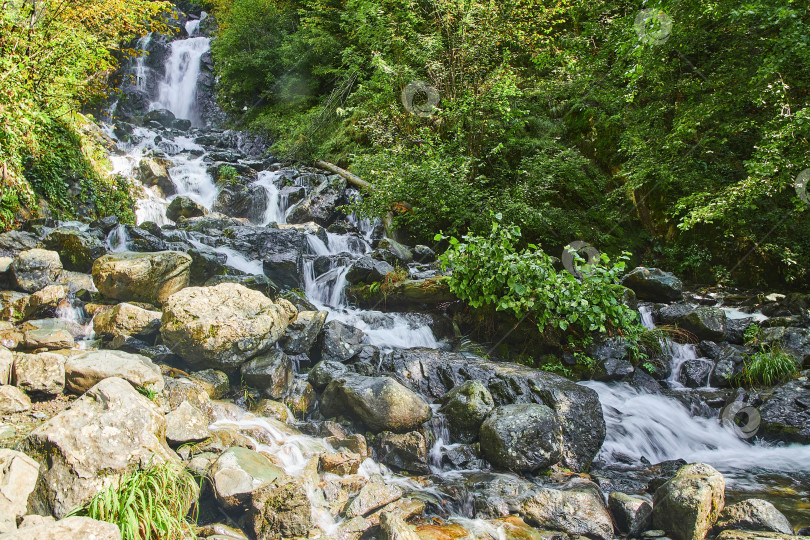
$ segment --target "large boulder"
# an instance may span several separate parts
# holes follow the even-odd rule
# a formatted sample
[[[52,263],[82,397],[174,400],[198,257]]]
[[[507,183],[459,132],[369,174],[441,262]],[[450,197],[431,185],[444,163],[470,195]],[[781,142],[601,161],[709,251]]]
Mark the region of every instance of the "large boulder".
[[[246,218],[252,223],[259,224],[263,222],[265,212],[270,201],[266,190],[261,185],[236,183],[237,184],[225,186],[219,193],[212,209],[217,212],[233,217]]]
[[[606,430],[600,402],[595,391],[548,372],[510,363],[487,361],[468,357],[458,353],[443,352],[430,349],[396,349],[381,356],[381,369],[397,374],[397,379],[419,393],[435,400],[440,398],[452,388],[468,380],[477,380],[487,387],[496,406],[518,403],[536,403],[548,406],[556,413],[562,434],[561,445],[562,461],[565,466],[576,471],[586,470],[602,445]]]
[[[412,431],[431,418],[432,411],[429,405],[418,395],[389,377],[371,377],[356,375],[347,375],[329,382],[321,398],[321,410],[326,417],[347,414],[359,421],[375,432],[387,431],[400,432]]]
[[[165,304],[162,319],[161,334],[166,345],[190,364],[197,367],[221,369],[226,372],[234,370],[251,358],[269,350],[279,339],[288,325],[288,319],[284,309],[262,294],[237,284],[225,283],[212,287],[191,287],[172,295]]]
[[[553,410],[544,405],[530,403],[499,406],[493,411],[482,424],[480,430],[480,443],[482,452],[493,465],[500,468],[521,472],[530,472],[549,467],[560,460],[560,444],[561,434],[556,415]]]
[[[702,540],[715,523],[724,507],[725,480],[717,470],[706,464],[696,463],[682,466],[673,477],[655,491],[652,517],[653,527],[667,532],[676,540]]]
[[[159,367],[148,358],[144,356],[119,351],[107,350],[98,350],[83,353],[69,358],[65,363],[66,385],[68,390],[76,394],[82,394],[103,380],[112,377],[122,378],[137,388],[141,388],[161,392],[164,387],[164,381]]]
[[[345,364],[331,360],[323,360],[315,365],[308,373],[308,382],[319,392],[324,390],[331,381],[342,376],[350,370]]]
[[[656,268],[637,267],[627,274],[622,280],[622,284],[635,292],[638,299],[641,300],[655,302],[665,302],[680,301],[683,297],[681,281],[672,274]]]
[[[725,313],[722,309],[714,307],[702,306],[688,312],[676,318],[675,322],[679,327],[692,333],[701,340],[721,341],[725,339],[726,333],[726,321],[727,317]]]
[[[3,448],[0,452],[0,533],[15,529],[17,519],[28,513],[28,498],[35,488],[37,483],[39,472],[39,464],[23,453]]]
[[[108,377],[89,390],[68,408],[35,429],[24,442],[22,450],[40,463],[41,473],[36,495],[38,510],[50,513],[60,519],[77,507],[86,505],[96,493],[115,484],[123,475],[148,464],[156,464],[178,458],[166,445],[164,437],[166,424],[163,416],[154,404],[138,392],[125,379]]]
[[[35,292],[58,281],[64,270],[58,252],[35,248],[20,253],[11,264],[11,270],[17,289],[27,292]]]
[[[282,337],[279,342],[282,348],[285,353],[295,355],[308,353],[315,342],[325,322],[328,315],[327,311],[300,311],[297,316],[288,326],[285,333]]]
[[[763,328],[759,338],[765,343],[777,347],[794,358],[799,366],[804,364],[810,367],[810,329],[805,328],[779,327]]]
[[[92,234],[69,228],[59,228],[49,233],[43,240],[44,247],[59,253],[62,264],[66,270],[86,273],[91,271],[94,261],[105,254],[107,250],[103,242]]]
[[[30,398],[23,392],[14,386],[8,385],[0,385],[0,415],[10,415],[14,413],[23,412],[31,409],[32,404]]]
[[[455,387],[441,398],[442,404],[440,411],[446,416],[449,430],[452,439],[460,442],[471,443],[477,439],[481,425],[494,407],[494,401],[489,391],[481,382],[474,380],[469,380]]]
[[[595,484],[584,480],[574,480],[561,490],[542,487],[535,487],[523,495],[520,502],[519,513],[529,523],[541,529],[561,530],[569,534],[604,540],[612,540],[614,531],[611,516],[604,504],[601,492]]]
[[[188,401],[183,401],[181,405],[166,415],[166,439],[172,445],[177,446],[191,442],[198,442],[206,439],[210,436],[210,432],[208,428],[208,421],[204,414],[197,408],[188,403]]]
[[[92,272],[94,282],[98,290],[106,297],[122,301],[135,301],[161,305],[168,297],[186,287],[189,282],[189,271],[192,260],[190,256],[184,253],[173,251],[148,253],[126,252],[108,254],[96,260],[93,265]]]
[[[374,259],[367,255],[365,255],[354,262],[350,268],[346,275],[346,279],[349,283],[354,284],[362,282],[367,283],[379,282],[388,274],[394,272],[394,267],[387,262]]]
[[[205,213],[205,208],[194,200],[186,196],[176,196],[171,202],[167,208],[166,212],[167,218],[173,221],[177,221],[182,218],[191,218],[203,216]]]
[[[153,336],[158,333],[160,326],[161,312],[147,310],[129,303],[123,302],[96,315],[93,319],[93,327],[96,334],[107,337],[113,337],[121,335],[141,338]]]
[[[335,176],[319,185],[305,198],[289,209],[287,216],[287,223],[299,223],[314,222],[325,227],[331,224],[338,216],[337,206],[342,202],[346,187],[346,180],[340,177]]]
[[[767,439],[788,442],[795,442],[803,444],[810,444],[810,383],[806,380],[795,380],[776,388],[763,396],[765,402],[758,408],[761,418],[758,435]]]
[[[53,395],[63,393],[65,386],[65,357],[56,353],[43,352],[38,354],[15,353],[13,381],[16,386],[25,391]]]
[[[768,501],[757,499],[748,499],[724,508],[715,526],[715,531],[736,530],[767,531],[789,535],[793,534],[793,528],[788,519]]]
[[[9,384],[11,380],[12,370],[14,357],[12,352],[0,344],[0,386]]]
[[[630,537],[637,537],[643,532],[649,529],[651,522],[652,506],[651,501],[639,496],[631,495],[619,492],[612,492],[608,498],[608,505],[617,527],[619,531],[626,534]]]
[[[170,196],[176,194],[176,187],[169,173],[169,167],[170,163],[166,160],[151,158],[145,158],[140,161],[138,168],[137,175],[140,182],[147,186],[155,186],[160,189],[164,197]]]
[[[320,335],[317,349],[320,356],[315,355],[316,359],[329,360],[344,362],[356,355],[360,350],[361,345],[365,339],[365,333],[361,330],[343,323],[337,320],[332,320],[324,324]]]
[[[408,433],[402,434],[383,432],[377,440],[377,455],[380,462],[396,470],[405,471],[419,475],[430,474],[430,469],[428,462],[428,446],[424,435],[418,431],[413,431]]]
[[[293,382],[294,374],[292,363],[287,355],[281,350],[273,349],[248,361],[241,366],[241,374],[245,384],[259,390],[263,396],[273,399],[280,399],[286,396]]]
[[[209,473],[215,496],[218,502],[226,511],[235,510],[246,510],[250,503],[251,493],[258,488],[284,476],[283,470],[276,466],[265,456],[249,449],[240,447],[231,447],[222,454],[212,466]]]
[[[27,526],[23,526],[17,530],[1,536],[2,540],[62,540],[69,538],[96,540],[121,540],[121,534],[116,524],[97,520],[88,517],[72,516],[56,521],[51,518],[41,520],[37,523]]]

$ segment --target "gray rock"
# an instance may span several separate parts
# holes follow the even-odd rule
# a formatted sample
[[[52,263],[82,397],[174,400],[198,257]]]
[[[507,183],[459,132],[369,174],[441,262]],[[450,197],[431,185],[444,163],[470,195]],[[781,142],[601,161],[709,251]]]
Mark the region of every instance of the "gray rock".
[[[554,411],[545,405],[535,404],[514,404],[501,406],[494,409],[481,426],[480,431],[481,450],[490,462],[497,467],[520,472],[530,472],[549,467],[560,460],[560,428]]]
[[[20,290],[31,293],[39,290],[58,281],[63,270],[62,264],[58,252],[35,248],[20,253],[11,264],[11,271],[16,287]]]
[[[527,522],[539,528],[561,530],[572,535],[579,535],[602,540],[612,540],[614,531],[610,514],[604,505],[602,495],[597,486],[591,482],[584,480],[571,482],[562,490],[539,487],[535,487],[521,497],[519,513]]]
[[[612,492],[608,498],[608,505],[617,527],[619,531],[626,534],[630,537],[638,537],[644,531],[648,530],[651,524],[652,507],[651,502],[641,496],[629,495],[619,492]]]
[[[16,230],[12,230],[0,234],[0,255],[7,257],[16,257],[20,252],[36,248],[39,242],[38,238],[33,233]]]
[[[173,199],[167,208],[166,212],[167,218],[175,222],[182,218],[191,218],[203,216],[205,213],[205,208],[194,200],[186,196],[178,196]]]
[[[287,355],[280,350],[273,349],[250,360],[241,366],[242,377],[247,385],[257,389],[266,397],[273,399],[280,399],[287,395],[293,382],[294,374],[291,361]]]
[[[252,492],[258,488],[284,476],[284,472],[263,455],[248,449],[239,447],[232,447],[225,451],[217,460],[211,468],[210,474],[215,496],[218,502],[226,511],[245,510],[249,507]]]
[[[402,490],[395,485],[387,484],[379,477],[373,477],[371,481],[364,485],[358,494],[348,507],[345,513],[347,517],[359,517],[366,516],[378,509],[401,498],[403,494]]]
[[[137,177],[140,182],[147,186],[154,186],[160,189],[164,197],[168,197],[176,194],[176,187],[170,175],[169,170],[170,163],[167,159],[145,158],[140,161],[137,172]]]
[[[59,354],[43,352],[38,354],[15,353],[13,381],[15,385],[26,392],[34,392],[53,395],[60,394],[65,390],[65,357]]]
[[[423,434],[417,431],[413,431],[405,434],[399,434],[388,432],[381,433],[377,441],[377,455],[379,461],[395,470],[407,472],[418,475],[430,474],[430,468],[428,464],[428,449],[427,442]]]
[[[16,528],[16,520],[26,514],[28,510],[28,498],[35,489],[39,474],[39,464],[23,453],[8,449],[0,448],[0,531],[8,531]]]
[[[793,528],[788,519],[769,502],[759,499],[750,499],[725,507],[715,525],[715,531],[736,530],[767,531],[789,535],[793,535]]]
[[[63,411],[34,430],[24,442],[22,450],[40,463],[41,473],[36,495],[38,509],[60,518],[77,507],[87,504],[96,493],[116,483],[122,476],[147,463],[158,464],[177,457],[164,442],[165,420],[154,404],[140,394],[125,380],[118,378],[108,378],[97,384]]]
[[[770,440],[810,444],[810,385],[807,381],[795,380],[775,388],[764,396],[764,403],[758,407],[761,417],[758,435]]]
[[[6,348],[0,345],[0,386],[10,384],[14,358],[12,353]]]
[[[637,267],[627,274],[622,280],[622,284],[635,292],[638,299],[643,301],[660,302],[680,301],[683,297],[682,292],[682,282],[672,274],[656,268]]]
[[[23,332],[23,338],[20,344],[22,348],[34,350],[39,349],[47,349],[52,350],[73,348],[75,344],[74,338],[81,329],[77,324],[57,319],[44,319],[40,320],[27,321],[18,328]]]
[[[394,254],[394,255],[399,262],[403,264],[408,264],[412,262],[414,258],[412,251],[404,245],[390,238],[384,238],[378,243],[378,248],[382,250],[386,250]]]
[[[178,446],[186,443],[203,441],[210,436],[207,419],[200,410],[192,406],[185,400],[180,406],[166,415],[166,439],[171,445]]]
[[[87,273],[91,272],[93,261],[105,254],[107,250],[103,242],[98,238],[87,232],[81,232],[75,229],[67,228],[58,228],[48,234],[43,241],[43,246],[47,249],[59,253],[62,264],[66,270]]]
[[[373,259],[367,255],[363,256],[354,262],[346,275],[346,279],[349,283],[354,284],[362,282],[367,284],[381,281],[388,274],[394,271],[394,267],[384,261],[380,261]]]
[[[152,311],[124,302],[97,314],[93,319],[93,327],[96,334],[107,337],[124,336],[129,336],[141,338],[154,336],[159,332],[162,313],[157,311]]]
[[[299,223],[314,222],[324,227],[329,225],[338,217],[337,206],[342,202],[346,187],[346,180],[340,177],[334,177],[322,183],[305,198],[289,209],[287,216],[287,222],[292,224]]]
[[[710,376],[714,369],[714,363],[710,360],[706,358],[699,358],[685,361],[681,366],[678,380],[687,387],[692,388],[706,387],[710,381]]]
[[[221,399],[227,395],[230,389],[230,383],[226,374],[222,371],[210,369],[189,373],[189,379],[195,384],[203,388],[208,395],[210,399]]]
[[[429,406],[420,396],[388,377],[370,377],[355,375],[346,375],[329,383],[321,397],[321,410],[325,417],[347,414],[360,421],[375,432],[387,431],[406,432],[414,430],[431,418],[432,412]]]
[[[141,253],[130,252],[112,253],[99,258],[94,262],[92,272],[94,282],[99,292],[106,297],[122,301],[135,301],[158,305],[164,303],[168,297],[186,287],[189,282],[189,271],[192,260],[187,254],[173,251]]]
[[[677,472],[675,476],[655,491],[652,518],[653,527],[663,529],[676,540],[692,540],[704,538],[718,518],[724,507],[724,498],[725,482],[723,476],[711,466],[699,463],[682,466]]]
[[[593,377],[594,380],[605,381],[619,381],[625,379],[634,373],[635,369],[630,360],[630,356],[629,345],[627,341],[621,338],[609,338],[601,341],[593,346],[589,351],[589,356],[598,362],[598,366]]]
[[[67,538],[72,538],[94,540],[121,540],[121,535],[117,525],[107,522],[95,520],[88,517],[72,516],[58,521],[50,520],[41,520],[36,524],[22,527],[16,531],[0,536],[4,540],[63,540]]]
[[[2,385],[0,388],[0,414],[5,415],[31,410],[31,400],[27,395],[15,386],[7,385]]]
[[[726,334],[726,314],[722,309],[714,307],[702,306],[690,311],[676,319],[676,324],[681,328],[690,332],[702,340],[707,340],[720,341],[724,339]]]
[[[154,364],[150,359],[144,356],[119,351],[103,350],[85,352],[69,358],[65,363],[65,369],[67,389],[75,394],[82,394],[106,378],[117,377],[126,380],[136,388],[142,388],[161,392],[164,387],[164,381],[159,367]]]
[[[289,538],[306,537],[312,526],[311,513],[311,504],[304,486],[298,481],[292,477],[284,476],[260,487],[253,491],[245,519],[248,529],[257,540],[274,540],[278,538]]]
[[[400,516],[392,512],[382,512],[380,519],[380,524],[382,535],[381,540],[419,540],[420,538],[415,532],[412,527],[405,522]]]
[[[60,304],[67,298],[68,292],[67,288],[61,285],[49,285],[27,297],[21,298],[11,305],[12,317],[21,320],[27,320],[37,318],[55,317]]]
[[[299,311],[297,317],[289,324],[285,333],[279,341],[283,351],[288,354],[296,355],[308,353],[315,342],[326,320],[328,313],[325,311]]]
[[[477,440],[482,423],[495,406],[493,399],[488,389],[480,381],[470,380],[455,387],[441,398],[442,404],[440,411],[446,416],[450,433],[453,440],[469,443]]]
[[[349,371],[347,366],[339,362],[330,360],[323,360],[314,366],[310,371],[308,375],[308,381],[318,392],[323,391],[332,380],[341,377]]]
[[[810,540],[810,536],[791,534],[789,535],[778,533],[762,531],[754,532],[734,530],[727,530],[720,533],[716,538],[716,540]]]
[[[810,366],[810,329],[804,328],[780,327],[763,328],[760,335],[763,342],[779,348],[794,358],[799,366],[803,364]]]
[[[467,380],[477,380],[484,384],[490,392],[496,405],[519,403],[541,403],[554,410],[562,430],[561,448],[564,465],[572,470],[581,471],[586,470],[601,447],[605,436],[605,425],[600,402],[595,391],[548,372],[505,362],[493,362],[435,350],[414,348],[410,349],[397,349],[381,356],[381,369],[396,374],[399,380],[421,394],[431,399],[439,399],[453,387]]]
[[[161,334],[166,345],[191,365],[219,369],[228,372],[233,371],[249,359],[269,350],[280,338],[287,326],[288,320],[285,310],[260,293],[237,284],[224,283],[213,287],[187,288],[171,296],[165,304],[162,319]]]
[[[212,210],[232,217],[247,218],[250,222],[258,225],[262,223],[269,201],[268,193],[262,186],[254,184],[243,184],[239,183],[221,188]]]
[[[319,340],[320,359],[344,362],[348,360],[358,353],[365,338],[365,333],[358,329],[336,320],[332,320],[324,324]]]

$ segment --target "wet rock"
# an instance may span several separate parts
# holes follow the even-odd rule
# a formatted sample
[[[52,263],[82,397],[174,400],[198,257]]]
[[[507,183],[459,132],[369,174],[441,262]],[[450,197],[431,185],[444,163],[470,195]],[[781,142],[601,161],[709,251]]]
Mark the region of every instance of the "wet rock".
[[[253,491],[284,476],[284,472],[263,455],[246,448],[232,447],[225,451],[217,460],[211,468],[210,474],[215,496],[222,508],[228,511],[248,509]]]
[[[260,292],[270,298],[276,298],[279,290],[277,285],[266,276],[262,275],[247,275],[243,276],[223,275],[212,277],[205,282],[205,286],[214,286],[223,283],[234,283],[242,285],[252,290]]]
[[[337,361],[327,360],[323,360],[314,366],[310,371],[308,375],[308,380],[317,391],[322,391],[334,379],[341,377],[349,371],[346,365]]]
[[[230,389],[230,383],[226,374],[222,371],[210,369],[189,373],[189,379],[195,384],[203,388],[211,399],[222,399],[227,395]]]
[[[204,207],[192,199],[186,196],[178,196],[171,201],[166,211],[167,218],[173,221],[177,221],[182,218],[190,218],[203,216],[206,211]]]
[[[679,327],[690,332],[702,340],[707,340],[720,341],[724,339],[726,334],[726,314],[722,309],[713,307],[702,306],[688,312],[678,317],[675,321]]]
[[[166,129],[171,129],[173,126],[176,119],[175,115],[169,109],[156,109],[146,113],[144,116],[144,122],[149,122],[153,121],[156,122]]]
[[[573,482],[561,490],[539,487],[534,488],[522,497],[518,513],[529,523],[539,528],[561,530],[573,535],[579,535],[604,540],[612,540],[614,531],[610,514],[604,505],[601,493],[596,485],[591,482],[583,480]]]
[[[8,349],[1,345],[0,346],[0,386],[10,384],[11,380],[14,355]]]
[[[263,273],[280,287],[288,289],[295,289],[300,288],[302,284],[301,273],[303,266],[303,260],[302,253],[298,251],[288,250],[266,254],[263,258]]]
[[[245,520],[249,530],[257,540],[274,540],[280,538],[286,538],[305,537],[312,526],[311,515],[311,505],[305,489],[299,482],[290,477],[282,477],[256,489],[251,495],[251,500]]]
[[[401,498],[403,494],[402,490],[397,486],[384,483],[381,477],[377,477],[363,486],[359,493],[345,511],[347,517],[355,517],[366,516],[372,512],[388,504]]]
[[[608,505],[617,527],[619,531],[626,534],[630,537],[638,537],[644,531],[648,530],[651,523],[652,506],[650,501],[640,496],[630,495],[619,492],[612,492],[608,498]]]
[[[227,372],[232,371],[251,358],[269,350],[280,338],[288,324],[284,311],[264,295],[237,284],[224,283],[213,287],[187,288],[171,296],[165,304],[162,319],[161,334],[166,345],[191,365],[219,369]]]
[[[168,403],[170,410],[176,410],[182,403],[186,401],[199,410],[208,412],[211,408],[211,401],[207,393],[204,388],[196,384],[190,379],[183,377],[178,378],[170,377],[164,377],[164,395]]]
[[[329,453],[321,455],[319,463],[319,469],[324,472],[334,474],[341,476],[356,474],[362,461],[363,457],[358,454],[349,452],[340,452],[338,453]]]
[[[699,463],[682,466],[675,476],[655,491],[652,518],[653,526],[664,530],[676,540],[698,540],[704,538],[724,508],[724,496],[725,482],[723,476],[711,466]]]
[[[273,399],[280,399],[286,396],[292,384],[294,375],[291,362],[285,353],[274,348],[268,352],[254,358],[242,365],[241,370],[242,377],[247,385],[259,390],[263,396]]]
[[[44,353],[35,354],[15,353],[14,359],[13,383],[23,391],[54,395],[62,393],[65,387],[65,357],[55,353]]]
[[[713,372],[714,364],[711,360],[704,358],[686,360],[681,367],[679,375],[679,381],[687,387],[692,388],[706,387],[709,383],[710,374]]]
[[[34,430],[23,444],[22,450],[40,463],[41,473],[37,496],[38,508],[60,518],[77,507],[87,504],[97,492],[116,483],[121,476],[147,463],[157,464],[176,458],[164,441],[165,420],[153,403],[140,394],[125,379],[109,378],[100,382],[63,411]]]
[[[399,516],[394,513],[386,512],[382,512],[380,519],[381,535],[380,540],[418,540],[421,538],[415,532],[413,527],[409,525]]]
[[[323,325],[322,331],[319,340],[318,346],[315,348],[317,352],[314,359],[319,360],[329,360],[341,362],[345,362],[358,353],[361,345],[365,338],[365,332],[336,320],[332,320]]]
[[[428,449],[427,442],[423,434],[417,431],[413,431],[405,434],[399,434],[388,432],[381,433],[377,440],[376,447],[379,461],[395,470],[407,472],[418,475],[430,474],[430,468],[428,464]]]
[[[515,404],[500,406],[493,410],[481,426],[480,431],[481,450],[490,462],[497,467],[514,471],[529,472],[549,467],[560,460],[560,428],[554,411],[547,406],[536,404]]]
[[[207,439],[210,435],[208,427],[208,420],[202,412],[185,401],[180,406],[166,415],[166,439],[171,445],[176,446],[191,442],[198,442]]]
[[[292,413],[298,418],[303,418],[314,409],[316,397],[314,388],[306,381],[299,379],[295,379],[292,384],[287,394],[284,399],[284,402]]]
[[[10,531],[16,528],[16,520],[26,514],[28,509],[28,498],[35,488],[39,474],[39,464],[23,453],[3,448],[0,451],[0,533]]]
[[[29,397],[17,387],[9,385],[2,385],[0,388],[0,414],[5,415],[26,411],[31,409],[31,402]]]
[[[326,320],[328,313],[325,311],[300,311],[295,319],[289,324],[285,333],[279,341],[283,351],[288,354],[296,355],[308,353],[310,349],[316,340]]]
[[[62,540],[66,538],[79,538],[91,540],[121,540],[121,535],[117,525],[107,522],[95,520],[88,517],[73,516],[57,521],[50,519],[40,519],[37,523],[26,526],[22,526],[17,530],[2,536],[3,540]]]
[[[390,238],[382,238],[377,247],[382,250],[386,250],[394,254],[394,255],[399,262],[406,265],[412,262],[414,258],[413,253],[408,247]]]
[[[636,370],[630,360],[629,342],[621,338],[608,338],[594,345],[589,351],[589,356],[598,362],[598,366],[593,377],[594,380],[605,381],[617,381],[624,380]]]
[[[810,444],[810,385],[807,381],[795,380],[776,388],[764,397],[764,403],[758,408],[761,418],[758,435],[770,440],[789,442],[797,442],[803,444]]]
[[[726,327],[726,341],[736,345],[744,345],[744,336],[745,332],[754,321],[752,317],[735,319],[729,318],[728,317]]]
[[[802,328],[781,327],[763,328],[760,335],[763,342],[780,348],[795,359],[800,366],[803,363],[810,366],[810,329]]]
[[[93,320],[93,327],[96,334],[110,338],[121,335],[142,338],[154,336],[158,333],[160,328],[161,312],[147,310],[125,302],[117,305],[96,315]]]
[[[327,417],[340,415],[345,413],[362,422],[372,430],[376,432],[386,431],[401,432],[411,431],[430,419],[432,412],[429,406],[420,396],[388,377],[370,377],[355,375],[346,375],[329,383],[321,397],[321,412]]]
[[[266,399],[260,399],[259,401],[254,403],[250,408],[251,412],[258,416],[272,418],[284,423],[287,423],[293,420],[293,417],[286,406],[282,403],[277,401]]]
[[[31,293],[35,292],[58,281],[63,270],[61,261],[58,252],[36,248],[20,252],[11,264],[10,268],[15,285],[20,290]]]
[[[59,253],[61,262],[66,270],[87,273],[91,271],[93,262],[107,252],[105,245],[99,238],[87,232],[81,232],[77,230],[68,228],[59,228],[49,233],[43,240],[43,246],[47,249]]]
[[[7,315],[12,319],[25,320],[40,318],[55,317],[59,306],[67,299],[68,291],[63,285],[49,285],[29,296],[21,298],[12,304]]]
[[[361,282],[366,283],[380,282],[388,274],[394,272],[394,267],[386,262],[373,259],[369,256],[365,255],[354,262],[346,275],[346,279],[349,283],[354,284]]]
[[[169,171],[170,162],[162,159],[148,158],[143,158],[138,165],[137,176],[138,180],[143,184],[147,186],[155,186],[159,188],[164,197],[168,197],[176,193],[176,187],[171,178]]]
[[[263,222],[265,212],[269,203],[267,191],[262,186],[254,184],[237,184],[225,186],[219,193],[213,207],[213,211],[237,218],[247,218],[250,222],[258,225]]]
[[[173,294],[186,287],[189,282],[189,270],[191,263],[191,257],[184,253],[169,251],[164,252],[148,253],[124,252],[105,255],[94,262],[92,273],[94,282],[100,293],[107,297],[121,301],[144,302],[151,304],[162,304]]]
[[[586,470],[601,447],[605,434],[605,426],[601,407],[596,392],[554,374],[511,363],[486,361],[458,354],[426,349],[397,349],[382,356],[381,369],[396,374],[399,380],[421,394],[437,400],[453,387],[467,380],[477,380],[488,388],[496,405],[520,403],[537,403],[546,405],[555,411],[562,433],[561,447],[563,463],[568,468],[578,471]]]
[[[683,298],[681,281],[672,274],[656,268],[637,267],[630,272],[623,278],[622,283],[624,286],[634,291],[639,300],[655,302],[664,302],[679,301]]]
[[[727,530],[720,533],[716,538],[716,540],[806,540],[810,539],[810,536],[803,536],[792,534],[788,535],[779,533],[761,531],[755,532],[732,530]]]
[[[789,535],[793,534],[793,528],[787,518],[769,502],[759,499],[749,499],[724,508],[715,526],[715,531],[734,530],[767,531]]]
[[[433,249],[423,245],[416,245],[412,250],[414,259],[416,262],[425,263],[430,263],[436,261],[437,256]]]
[[[453,440],[469,443],[477,440],[481,425],[494,407],[494,401],[488,389],[480,381],[470,380],[455,387],[441,398],[442,406],[439,411],[446,416],[450,433]]]
[[[87,352],[70,358],[65,363],[66,386],[69,391],[76,394],[82,394],[103,380],[112,377],[118,377],[127,381],[136,388],[149,389],[160,393],[164,387],[164,381],[159,367],[154,364],[150,359],[144,356],[119,351],[103,350]]]
[[[456,297],[451,293],[447,278],[443,276],[424,279],[411,279],[396,283],[383,291],[378,288],[373,289],[369,286],[353,286],[347,291],[353,300],[363,306],[375,306],[384,305],[390,309],[394,308],[409,311],[420,309],[424,306],[434,306],[441,303],[455,301]]]
[[[20,253],[24,251],[36,248],[39,242],[38,238],[33,233],[17,230],[6,231],[0,234],[0,255],[7,257],[15,257]]]
[[[299,223],[314,222],[324,227],[330,225],[338,216],[337,206],[342,202],[346,187],[346,180],[340,177],[334,177],[322,183],[305,198],[289,209],[287,216],[287,222],[292,224]]]

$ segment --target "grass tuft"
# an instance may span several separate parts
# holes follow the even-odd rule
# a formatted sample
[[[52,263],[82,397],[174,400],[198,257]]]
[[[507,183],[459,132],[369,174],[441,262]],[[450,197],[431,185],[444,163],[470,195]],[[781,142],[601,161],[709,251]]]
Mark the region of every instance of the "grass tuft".
[[[124,540],[168,540],[195,537],[192,524],[186,519],[192,507],[196,508],[199,488],[193,476],[178,463],[171,461],[161,464],[150,465],[124,476],[118,483],[96,494],[88,505],[71,513],[73,515],[83,515],[99,520],[117,524]]]
[[[738,379],[739,384],[748,388],[758,385],[771,386],[789,380],[798,370],[797,364],[791,356],[776,348],[767,348],[754,354],[746,361]]]

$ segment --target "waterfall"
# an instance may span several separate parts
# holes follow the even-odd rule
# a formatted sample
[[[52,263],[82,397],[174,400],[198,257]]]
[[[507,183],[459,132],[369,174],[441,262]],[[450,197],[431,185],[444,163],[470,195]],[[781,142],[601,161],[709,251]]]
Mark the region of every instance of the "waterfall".
[[[164,80],[159,84],[159,93],[157,101],[151,105],[153,109],[168,109],[178,118],[191,120],[193,125],[198,125],[199,119],[196,110],[197,85],[202,56],[210,50],[210,39],[206,37],[194,37],[183,40],[176,40],[171,43],[170,54],[166,64]]]

